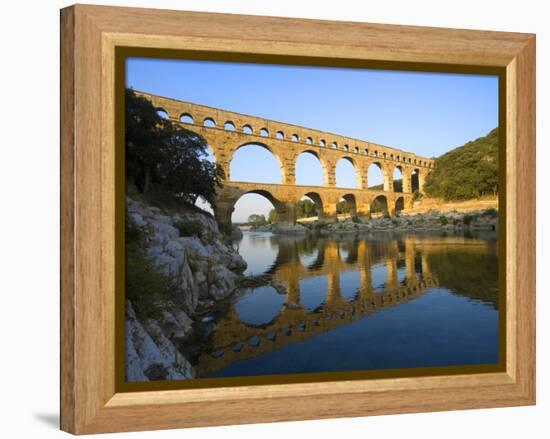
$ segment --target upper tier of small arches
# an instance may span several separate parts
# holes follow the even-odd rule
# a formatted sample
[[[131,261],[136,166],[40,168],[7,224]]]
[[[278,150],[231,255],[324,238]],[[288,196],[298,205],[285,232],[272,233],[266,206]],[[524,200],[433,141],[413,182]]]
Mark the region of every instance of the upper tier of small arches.
[[[251,116],[243,115],[223,110],[151,95],[144,93],[138,93],[143,96],[151,99],[160,114],[174,121],[186,124],[236,132],[244,134],[304,144],[346,152],[400,163],[434,168],[434,161],[382,145],[362,141],[315,130]]]

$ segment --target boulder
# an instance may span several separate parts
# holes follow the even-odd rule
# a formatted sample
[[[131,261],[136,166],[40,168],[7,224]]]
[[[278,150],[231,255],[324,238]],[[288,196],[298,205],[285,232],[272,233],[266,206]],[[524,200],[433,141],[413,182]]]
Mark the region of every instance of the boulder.
[[[147,224],[143,217],[139,212],[135,211],[133,212],[129,212],[129,216],[131,219],[137,226],[142,227],[146,225]]]
[[[222,299],[234,292],[238,276],[224,265],[217,265],[212,267],[208,273],[207,278],[209,295],[215,299]]]
[[[243,233],[239,227],[237,226],[233,226],[231,233],[231,239],[235,240],[239,240],[243,238]]]
[[[129,382],[154,380],[158,379],[169,380],[193,379],[195,374],[193,367],[164,334],[157,322],[149,319],[145,322],[140,322],[130,302],[126,302],[125,343],[126,352],[125,371],[126,378]]]
[[[171,225],[162,222],[154,221],[148,221],[148,225],[152,228],[152,240],[154,244],[160,245],[164,245],[171,241],[179,237],[179,232],[176,228]]]
[[[275,223],[272,227],[272,231],[277,234],[301,234],[308,233],[308,228],[298,223],[284,222]]]
[[[198,304],[199,298],[204,301],[210,297],[215,300],[226,297],[234,291],[237,279],[246,268],[246,262],[219,231],[216,221],[210,216],[196,212],[177,213],[171,216],[155,208],[128,198],[127,203],[129,217],[136,220],[150,232],[146,252],[156,267],[163,273],[172,278],[177,288],[174,293],[178,303],[183,303],[183,311],[192,316]],[[173,224],[183,220],[199,222],[201,226],[200,236],[180,236],[180,232]]]

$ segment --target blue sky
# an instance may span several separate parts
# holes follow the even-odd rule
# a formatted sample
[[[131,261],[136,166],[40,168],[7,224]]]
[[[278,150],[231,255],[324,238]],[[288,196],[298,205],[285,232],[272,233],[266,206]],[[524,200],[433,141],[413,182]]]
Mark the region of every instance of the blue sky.
[[[485,134],[498,125],[498,80],[497,76],[434,73],[397,72],[383,70],[307,67],[197,61],[164,60],[131,58],[127,60],[126,84],[137,90],[336,133],[413,152],[426,157],[434,157]],[[280,182],[280,172],[275,158],[259,147],[251,146],[238,150],[231,164],[231,180]],[[250,213],[267,213],[273,206],[259,195],[247,195],[237,202],[233,221],[244,221]],[[320,167],[314,156],[302,155],[296,170],[298,184],[320,184]],[[342,161],[337,166],[337,185],[347,187],[355,187],[354,169],[348,162]],[[369,184],[377,184],[381,177],[369,174]]]

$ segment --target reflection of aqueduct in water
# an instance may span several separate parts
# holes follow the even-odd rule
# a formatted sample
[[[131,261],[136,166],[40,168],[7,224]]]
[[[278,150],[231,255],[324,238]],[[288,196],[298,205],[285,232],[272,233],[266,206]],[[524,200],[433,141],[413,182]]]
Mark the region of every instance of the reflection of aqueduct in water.
[[[151,101],[156,108],[165,112],[171,121],[181,123],[205,139],[212,151],[215,159],[224,169],[226,180],[218,195],[215,213],[218,222],[223,225],[230,225],[234,205],[241,196],[247,193],[261,194],[270,200],[277,211],[279,220],[295,222],[295,203],[307,195],[316,205],[321,218],[335,218],[336,204],[343,198],[350,204],[352,213],[359,215],[369,214],[373,200],[378,200],[390,215],[397,209],[409,208],[412,204],[412,192],[416,189],[422,190],[425,178],[434,166],[434,161],[417,155],[381,145],[298,126],[149,94],[136,92]],[[268,184],[230,181],[230,163],[234,153],[240,148],[252,144],[263,146],[275,156],[279,163],[283,184]],[[320,161],[323,171],[323,186],[306,186],[296,185],[295,168],[298,156],[304,152],[311,153]],[[355,167],[357,189],[336,188],[336,164],[341,159],[348,160]],[[383,190],[368,190],[368,170],[370,165],[379,166],[383,176]],[[402,192],[394,192],[393,173],[397,168],[402,174]]]
[[[398,305],[420,296],[426,290],[438,285],[437,279],[430,271],[427,255],[439,248],[431,248],[429,240],[406,238],[402,241],[394,240],[369,241],[352,239],[342,242],[320,238],[316,246],[318,252],[314,261],[305,265],[299,255],[304,252],[303,241],[289,239],[279,241],[279,252],[274,264],[269,271],[277,281],[286,284],[285,304],[271,321],[261,325],[253,325],[242,322],[234,305],[212,335],[212,349],[201,355],[195,367],[198,375],[212,373],[236,361],[252,358],[279,348],[284,345],[301,341],[373,313],[381,309]],[[306,309],[300,302],[300,280],[321,276],[327,276],[327,290],[321,305],[313,310]],[[356,293],[346,299],[342,294],[340,280],[341,274],[346,272],[359,272],[359,280]],[[372,267],[381,264],[386,266],[386,277],[383,289],[377,288],[372,281]],[[399,262],[404,262],[404,275],[400,280],[398,273]]]

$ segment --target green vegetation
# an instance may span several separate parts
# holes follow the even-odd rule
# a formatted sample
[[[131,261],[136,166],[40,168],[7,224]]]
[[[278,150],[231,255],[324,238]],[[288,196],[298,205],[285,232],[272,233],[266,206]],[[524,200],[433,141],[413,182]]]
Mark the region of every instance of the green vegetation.
[[[221,167],[206,160],[207,148],[206,141],[196,134],[159,116],[155,108],[149,100],[138,96],[130,89],[126,89],[125,98],[125,157],[127,181],[132,184],[148,199],[159,197],[183,202],[190,205],[194,205],[198,197],[202,197],[214,207],[216,190],[221,184],[224,175]]]
[[[262,226],[268,224],[268,222],[265,217],[264,215],[257,214],[253,214],[248,217],[248,224],[255,226]]]
[[[125,94],[125,156],[127,191],[135,199],[149,203],[173,213],[182,208],[189,210],[199,210],[194,205],[198,197],[205,198],[214,208],[216,191],[221,185],[223,174],[221,167],[213,164],[206,159],[208,145],[200,136],[180,126],[160,117],[152,103],[146,99],[138,96],[128,88]],[[180,300],[174,293],[177,289],[174,279],[155,267],[146,252],[146,247],[149,230],[138,227],[127,215],[125,253],[126,258],[125,271],[125,290],[126,298],[131,301],[136,312],[141,316],[162,320],[164,311],[170,307],[179,305]],[[202,232],[201,224],[196,221],[181,220],[175,224],[181,236],[200,236]]]
[[[132,303],[136,312],[141,315],[151,318],[162,319],[163,311],[168,308],[169,299],[174,288],[172,280],[167,276],[157,270],[146,255],[145,245],[147,240],[147,230],[139,227],[126,215],[126,245],[125,250],[126,254],[125,275],[126,279],[125,286],[125,295]]]
[[[309,199],[304,199],[299,201],[296,205],[296,212],[297,218],[300,218],[317,216],[317,209],[315,203]]]
[[[296,212],[296,216],[298,219],[301,218],[313,217],[318,215],[317,208],[314,202],[309,199],[304,199],[295,204]],[[275,209],[271,209],[268,215],[267,222],[272,224],[277,222],[278,218],[277,213]]]
[[[382,191],[384,190],[384,188],[383,184],[377,184],[379,185],[369,186],[368,188],[369,190],[373,190]]]
[[[394,193],[395,192],[402,192],[403,185],[402,178],[393,180]],[[370,190],[384,191],[384,186],[383,184],[379,184],[378,185],[370,186],[369,189]]]
[[[199,221],[196,221],[181,219],[174,224],[174,225],[178,230],[181,237],[200,236],[201,232],[203,228]]]
[[[498,195],[498,127],[485,136],[469,142],[464,145],[454,149],[435,159],[435,168],[426,178],[424,188],[426,195],[430,197],[442,198],[447,201],[472,199],[487,195]]]
[[[345,214],[350,212],[350,208],[349,203],[348,203],[344,200],[340,200],[336,205],[336,212],[339,214]]]
[[[372,202],[371,207],[371,212],[376,213],[380,212],[384,212],[387,210],[386,207],[385,203],[383,202],[378,198],[377,198]]]
[[[417,201],[421,199],[422,197],[422,196],[421,192],[417,189],[415,189],[413,193],[413,201]]]
[[[439,221],[442,225],[447,225],[448,223],[448,219],[444,216],[440,216]]]
[[[268,222],[271,224],[273,224],[277,222],[278,221],[278,217],[277,213],[275,209],[271,209],[268,215]]]

